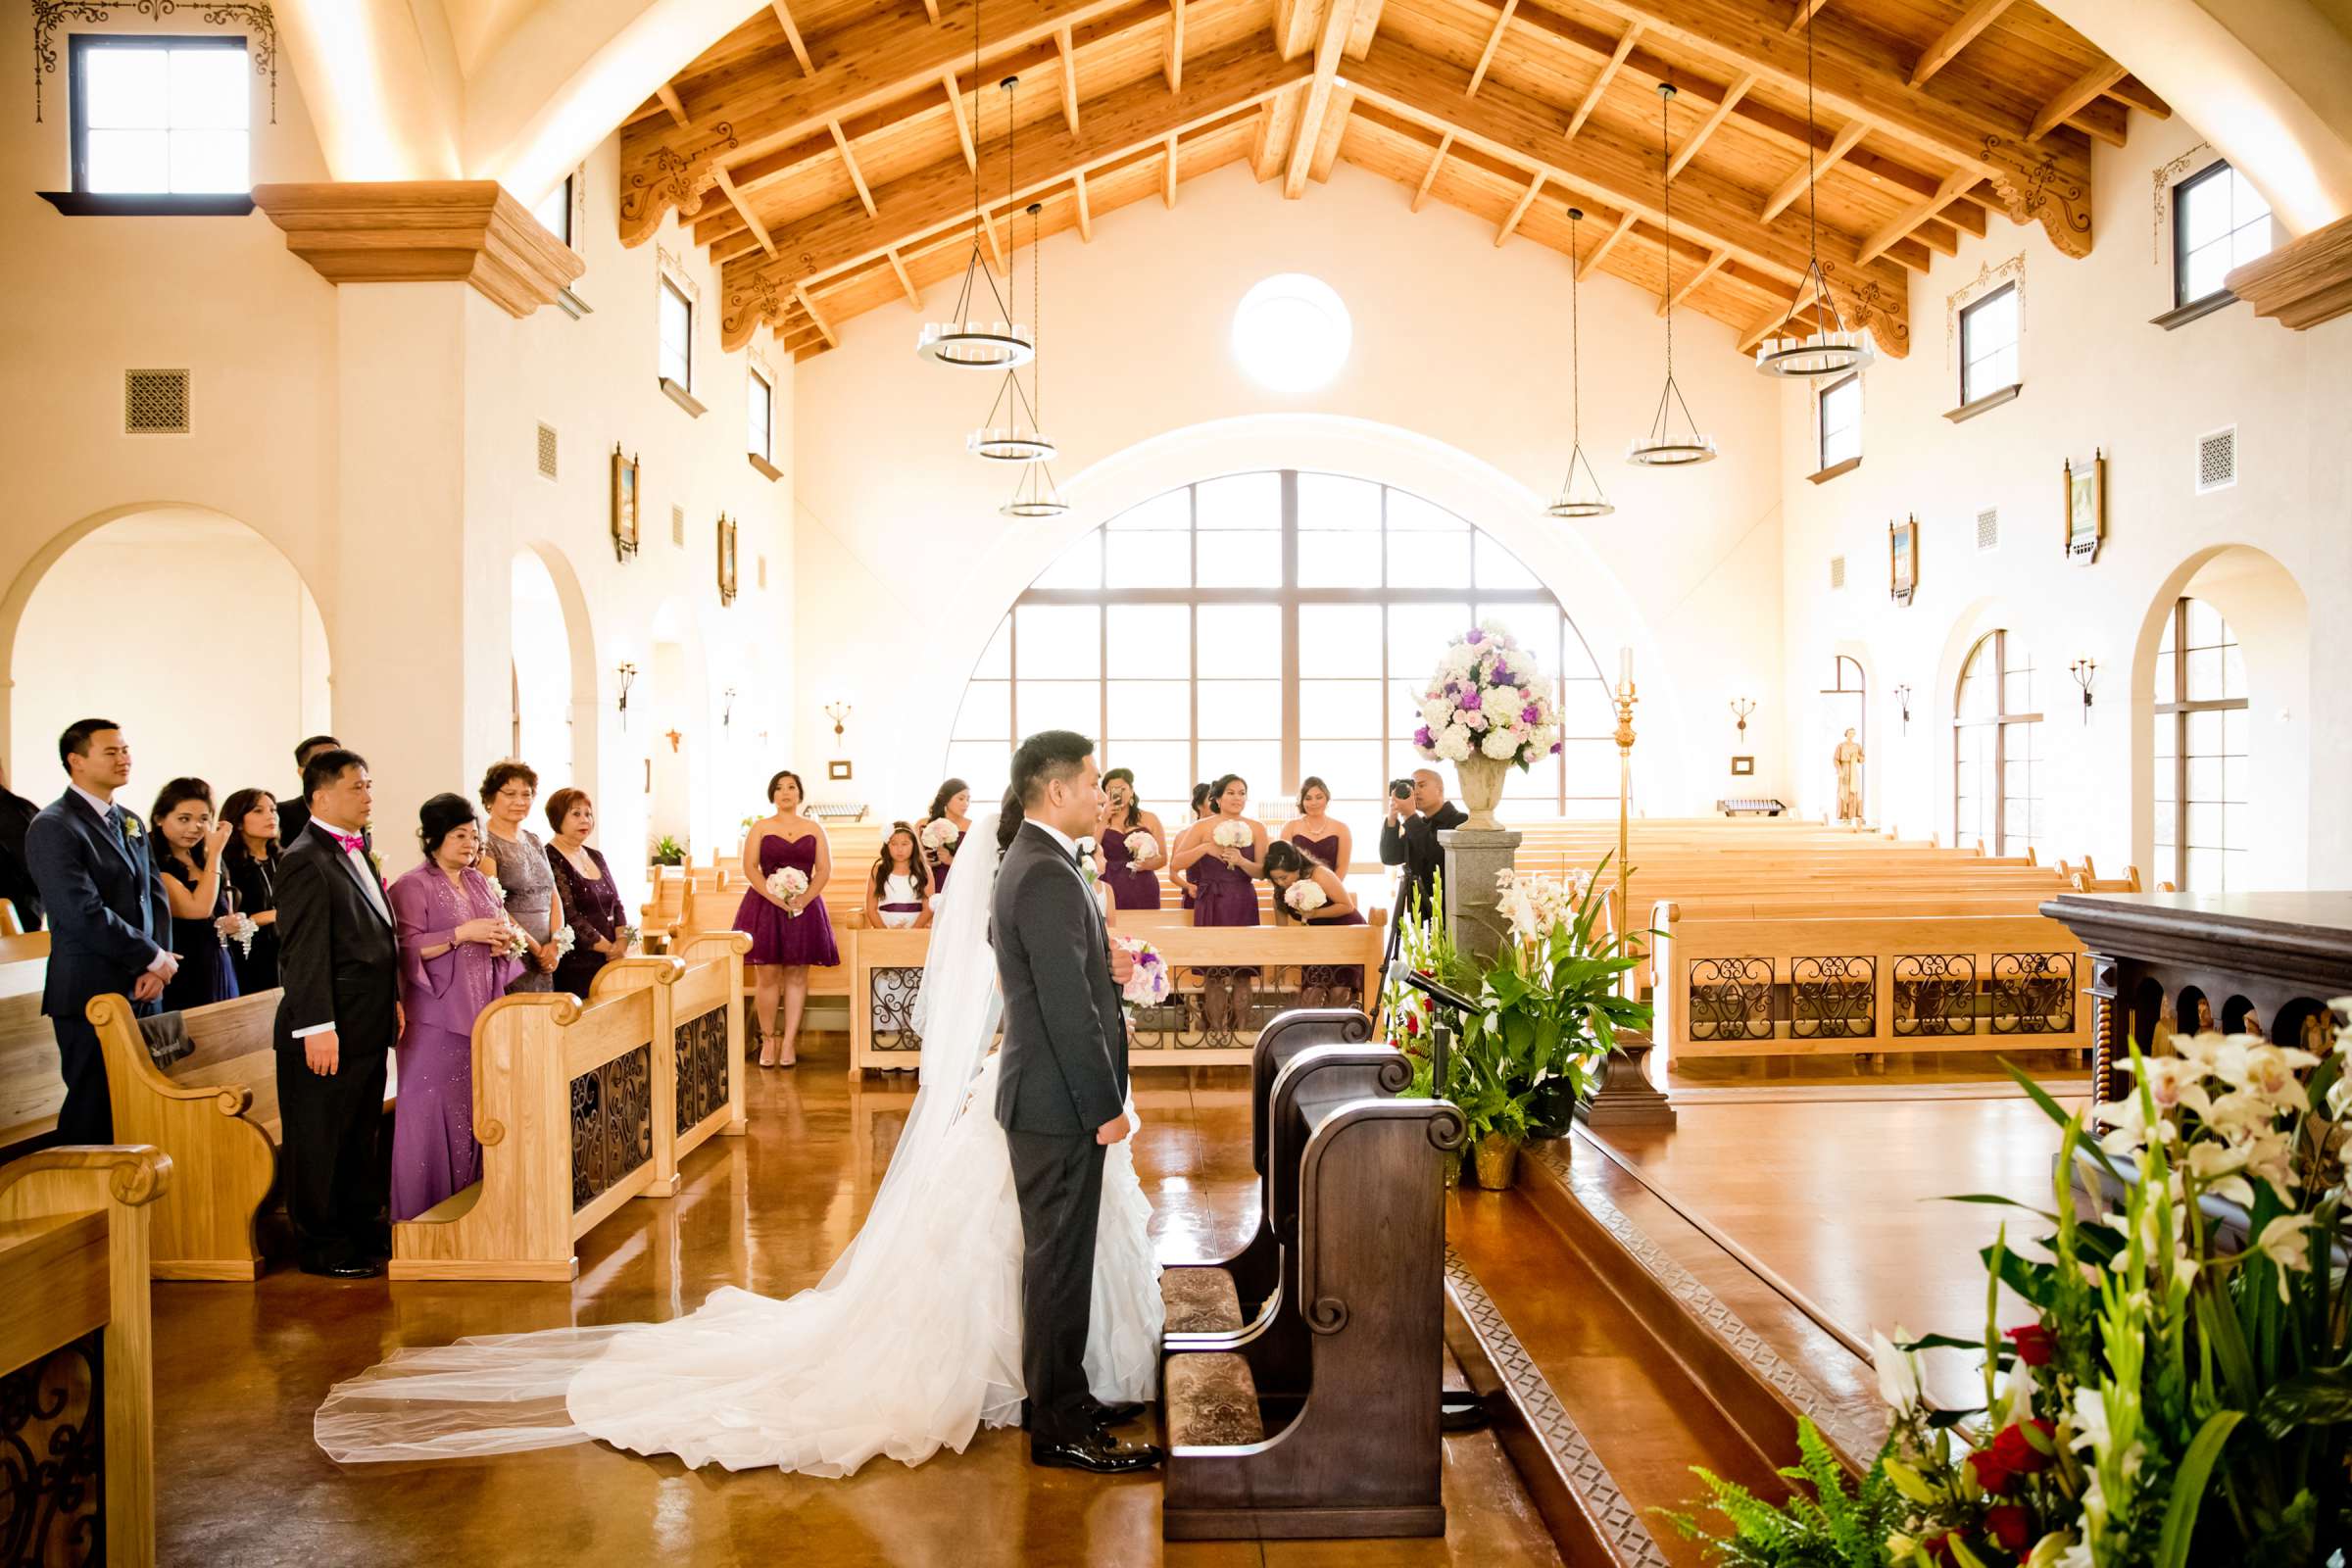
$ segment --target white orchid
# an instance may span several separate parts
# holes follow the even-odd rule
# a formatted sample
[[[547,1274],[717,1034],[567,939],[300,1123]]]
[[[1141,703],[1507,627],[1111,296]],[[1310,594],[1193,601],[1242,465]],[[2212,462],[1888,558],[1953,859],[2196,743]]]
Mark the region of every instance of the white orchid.
[[[1877,1372],[1882,1399],[1899,1415],[1909,1411],[1921,1401],[1922,1390],[1920,1370],[1915,1353],[1900,1350],[1885,1334],[1874,1331],[1872,1356]],[[1898,1324],[1894,1335],[1907,1341],[1909,1333]]]
[[[2253,1249],[2268,1257],[2278,1269],[2278,1287],[2281,1302],[2291,1299],[2287,1274],[2307,1272],[2310,1265],[2310,1246],[2306,1233],[2313,1217],[2303,1214],[2291,1214],[2275,1217],[2255,1240]]]

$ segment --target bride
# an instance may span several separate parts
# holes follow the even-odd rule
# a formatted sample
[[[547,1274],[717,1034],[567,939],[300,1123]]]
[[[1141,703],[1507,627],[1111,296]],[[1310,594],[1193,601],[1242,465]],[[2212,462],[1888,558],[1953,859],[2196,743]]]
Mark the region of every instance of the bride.
[[[961,857],[936,922],[917,1009],[921,1088],[862,1229],[817,1286],[783,1300],[722,1286],[696,1310],[672,1321],[469,1338],[444,1348],[408,1348],[332,1390],[315,1417],[316,1441],[342,1463],[477,1456],[591,1441],[735,1470],[768,1466],[824,1477],[848,1476],[879,1453],[913,1466],[945,1446],[961,1452],[979,1426],[1012,1425],[1022,1416],[1021,1223],[1005,1137],[994,1115],[1000,997],[988,931],[997,857]],[[1152,1397],[1163,1314],[1148,1229],[1151,1209],[1135,1173],[1131,1139],[1107,1148],[1085,1369],[1094,1397],[1107,1407]],[[998,831],[992,816],[966,841],[989,845]]]

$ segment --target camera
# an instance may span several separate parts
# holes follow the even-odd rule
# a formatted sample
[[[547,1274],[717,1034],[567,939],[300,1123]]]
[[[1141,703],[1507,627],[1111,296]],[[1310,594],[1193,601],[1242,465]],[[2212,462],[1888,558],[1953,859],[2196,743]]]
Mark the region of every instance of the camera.
[[[1410,799],[1414,789],[1414,782],[1410,777],[1392,780],[1388,787],[1390,796],[1400,801]]]

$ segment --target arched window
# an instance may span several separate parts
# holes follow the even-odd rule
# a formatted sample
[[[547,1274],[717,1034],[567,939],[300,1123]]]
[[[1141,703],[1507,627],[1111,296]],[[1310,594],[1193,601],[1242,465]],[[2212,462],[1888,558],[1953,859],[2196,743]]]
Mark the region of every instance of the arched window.
[[[2247,806],[2248,696],[2240,651],[2233,631],[2215,608],[2200,599],[2179,598],[2164,624],[2154,669],[2153,783],[2156,876],[2184,891],[2219,892],[2241,887],[2251,820]]]
[[[1960,677],[1955,700],[1955,846],[1978,845],[1998,856],[2016,856],[2039,847],[2041,717],[2033,658],[2023,639],[2004,629],[1986,634],[1970,653]]]
[[[969,781],[983,804],[1002,794],[1012,740],[1045,727],[1069,727],[1098,738],[1102,765],[1132,767],[1145,803],[1174,824],[1195,782],[1232,771],[1250,780],[1257,815],[1286,819],[1301,777],[1322,776],[1368,855],[1385,781],[1427,764],[1411,750],[1418,697],[1444,645],[1482,617],[1500,617],[1558,683],[1564,754],[1511,782],[1511,798],[1532,813],[1613,814],[1618,788],[1613,710],[1592,655],[1554,598],[1522,564],[1470,522],[1405,491],[1344,475],[1283,470],[1238,474],[1185,485],[1126,511],[1077,542],[1020,596],[973,671],[947,754],[947,772]]]

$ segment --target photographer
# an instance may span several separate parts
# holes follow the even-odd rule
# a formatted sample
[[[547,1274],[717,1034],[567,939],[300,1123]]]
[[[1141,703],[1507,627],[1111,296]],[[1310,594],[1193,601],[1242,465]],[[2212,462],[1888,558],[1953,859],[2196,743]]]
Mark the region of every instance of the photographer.
[[[1436,876],[1444,857],[1438,834],[1465,823],[1467,814],[1446,800],[1441,776],[1432,769],[1419,769],[1408,779],[1394,780],[1389,787],[1386,818],[1381,831],[1380,858],[1384,864],[1404,866],[1405,876],[1398,911],[1426,909],[1432,898]]]

